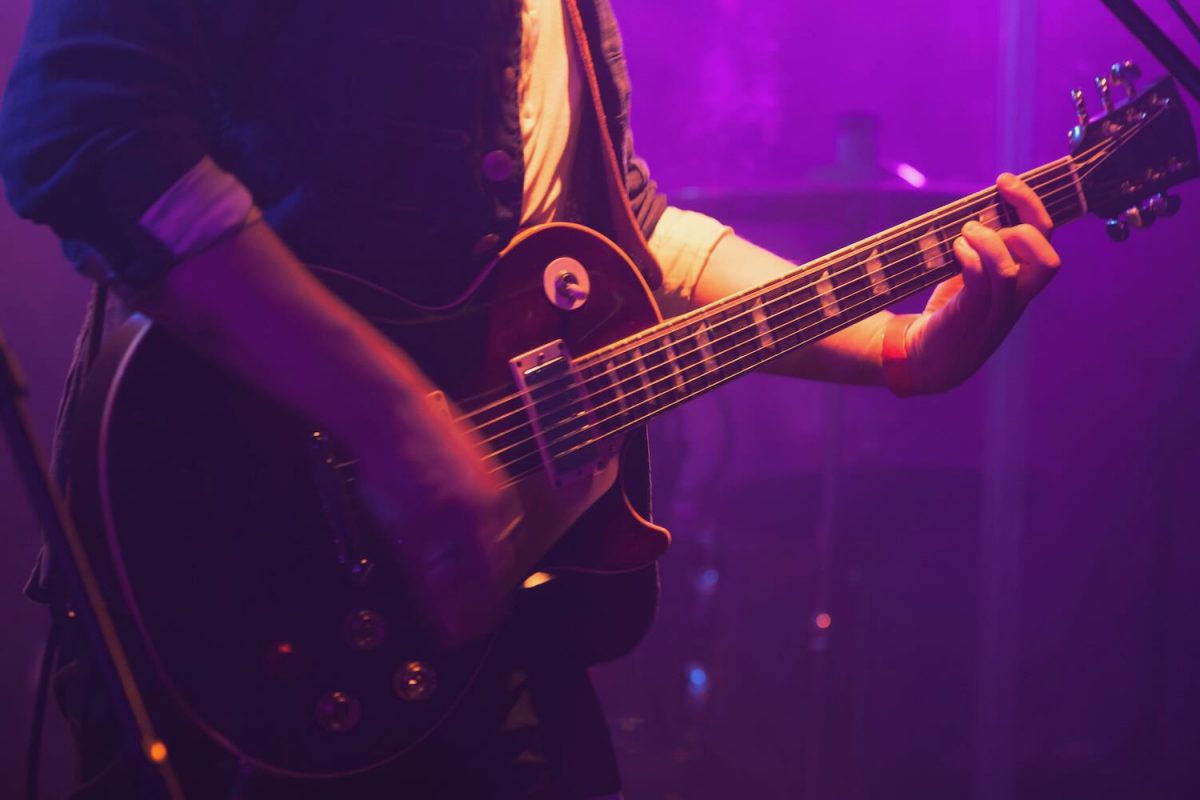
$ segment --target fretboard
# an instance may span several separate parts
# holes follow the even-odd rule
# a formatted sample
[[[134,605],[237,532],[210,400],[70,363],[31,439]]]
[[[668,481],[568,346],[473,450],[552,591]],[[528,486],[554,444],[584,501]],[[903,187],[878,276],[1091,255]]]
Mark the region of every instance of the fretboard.
[[[1018,224],[1015,211],[993,188],[982,191],[798,267],[795,271],[578,358],[579,377],[592,407],[593,421],[587,439],[599,438],[642,423],[661,412],[719,386],[783,354],[831,334],[956,274],[960,269],[952,253],[952,242],[967,221],[975,220],[994,230]],[[1072,158],[1067,157],[1021,175],[1040,197],[1057,227],[1086,214],[1086,205]]]

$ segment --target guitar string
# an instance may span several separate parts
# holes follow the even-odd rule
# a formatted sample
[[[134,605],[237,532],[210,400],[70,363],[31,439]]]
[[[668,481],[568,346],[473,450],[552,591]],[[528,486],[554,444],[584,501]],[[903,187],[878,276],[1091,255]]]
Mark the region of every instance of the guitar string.
[[[721,367],[707,368],[700,375],[683,377],[673,373],[656,379],[646,384],[646,389],[668,380],[673,382],[678,378],[685,384],[684,395],[663,406],[652,408],[650,413],[629,421],[573,447],[562,453],[555,454],[555,458],[562,458],[602,440],[622,430],[633,426],[715,386],[700,386],[696,391],[689,391],[686,386],[738,363],[759,356],[766,348],[735,357]],[[814,332],[825,319],[779,337],[773,345],[781,349],[767,358],[753,362],[725,378],[729,380],[755,368],[788,350],[805,345],[804,337]],[[631,409],[654,404],[676,390],[672,389],[647,396],[617,413],[576,428],[571,433],[548,442],[545,446],[548,450],[591,428],[598,429],[605,424],[625,416]],[[917,276],[902,282],[897,288],[903,289],[921,281],[924,276],[937,274],[919,267],[907,269],[906,273],[920,272]],[[492,453],[484,460],[492,460],[515,448],[536,440],[537,436],[531,436]],[[511,459],[505,458],[494,472],[511,467],[534,454],[523,454]],[[960,271],[956,264],[952,263],[937,270],[946,273],[935,280],[945,280]],[[878,297],[851,304],[842,314],[871,304]],[[565,420],[543,431],[543,439],[549,433],[568,424],[574,420]],[[609,401],[593,407],[592,411],[611,405],[616,401]],[[720,354],[733,352],[740,344],[723,350]],[[852,294],[869,291],[871,287],[863,287]],[[812,316],[811,312],[800,319]],[[823,338],[818,334],[814,339]]]
[[[938,221],[954,214],[960,214],[966,207],[988,199],[988,194],[995,194],[995,188],[987,188],[967,197],[839,250],[799,266],[796,270],[780,276],[761,286],[753,287],[717,302],[722,305],[735,303],[755,291],[769,291],[779,284],[810,274],[822,264],[855,255],[855,251],[864,251],[870,246],[886,240],[890,242],[906,237],[906,241],[878,254],[881,258],[910,245],[911,234],[931,221]],[[520,397],[525,392],[514,392],[476,408],[458,417],[456,421],[463,421]],[[1020,177],[1028,181],[1070,165],[1065,158],[1031,171]],[[706,306],[668,321],[667,326],[690,324],[691,317],[716,310]],[[628,344],[631,340],[625,339],[585,355],[585,358],[602,352],[607,356],[606,348]],[[636,348],[638,344],[632,343],[620,350],[614,350],[610,355],[617,356]],[[956,223],[952,222],[926,232],[933,233],[942,232]],[[828,276],[832,279],[858,266],[854,265]],[[490,420],[466,430],[475,431],[496,421]],[[1053,179],[1050,183],[1073,179],[1070,174]],[[666,327],[655,326],[652,330],[656,333],[666,331]],[[459,405],[473,398],[465,398]]]
[[[712,347],[726,339],[741,335],[779,316],[795,312],[799,306],[794,304],[709,339],[707,343],[685,351],[668,352],[678,347],[681,342],[668,340],[668,335],[684,331],[686,337],[696,338],[696,333],[685,331],[689,326],[709,322],[708,330],[753,316],[763,306],[778,303],[818,287],[826,280],[832,285],[837,278],[864,268],[861,261],[853,258],[854,264],[825,275],[818,275],[819,262],[815,262],[757,289],[760,297],[772,291],[782,289],[786,291],[760,305],[728,313],[742,304],[757,298],[750,294],[725,298],[721,302],[728,315],[716,320],[716,309],[706,309],[706,314],[684,320],[676,319],[625,347],[608,352],[602,349],[586,354],[574,363],[584,377],[582,383],[587,384],[637,364],[647,365],[649,357],[662,353],[676,359],[702,351],[705,346]],[[481,431],[506,419],[524,415],[524,405],[479,422],[478,416],[486,410],[517,400],[529,392],[524,389],[493,401],[488,406],[468,412],[457,419],[476,421],[476,425],[467,428],[468,432]],[[869,273],[840,286],[817,292],[803,302],[808,305],[864,282],[876,285]],[[934,251],[945,260],[946,242],[940,237],[935,245],[916,250],[904,256],[900,264],[921,257],[921,263],[916,267],[928,269],[923,257]],[[966,209],[959,209],[960,216],[938,228],[926,230],[926,236],[941,233],[974,218],[961,216]],[[658,366],[637,367],[634,374],[617,381],[616,386],[627,385]],[[905,243],[871,255],[881,259],[912,245],[911,239]],[[653,349],[644,350],[628,360],[617,363],[617,358],[659,341],[664,342]],[[890,283],[904,276],[912,267],[907,267],[891,276],[883,273],[883,280]],[[510,434],[516,427],[488,435],[486,443]],[[613,366],[586,376],[585,371],[600,365],[604,360]],[[544,401],[575,391],[573,386],[554,393]],[[1073,190],[1069,187],[1046,193],[1047,198],[1056,193]]]
[[[547,447],[609,421],[677,389],[676,383],[688,384],[728,368],[729,364],[780,347],[798,333],[807,334],[831,319],[818,299],[832,292],[815,295],[791,306],[763,317],[763,323],[800,311],[790,323],[805,325],[800,331],[776,332],[772,343],[713,367],[705,365],[701,375],[687,377],[666,362],[647,366],[644,358],[639,359],[644,366],[635,367],[632,374],[598,386],[597,381],[618,370],[611,369],[589,376],[570,387],[555,393],[552,398],[576,392],[581,395],[570,405],[576,411],[571,417],[555,423],[541,431],[540,438],[548,439],[561,429],[572,425],[579,413],[595,414],[615,405],[622,405],[625,396],[633,393],[635,401],[614,414],[581,427],[573,428],[568,436],[552,440]],[[878,310],[897,302],[896,292],[905,290],[929,277],[929,283],[942,281],[959,272],[955,262],[948,260],[945,265],[930,270],[922,260],[892,275],[887,296],[878,295],[869,280],[860,278],[841,287],[837,315],[845,320],[848,314],[868,303],[876,304]],[[519,423],[483,440],[486,445],[530,426],[526,410],[522,408],[496,418],[498,422],[515,417],[520,419]],[[758,339],[758,322],[752,321],[710,340],[709,346],[747,334]],[[492,451],[493,459],[540,437],[533,435]],[[729,347],[712,351],[709,359],[715,360],[738,350],[750,342],[734,341]],[[684,357],[703,352],[703,344],[666,356],[676,363]],[[613,390],[613,399],[584,408],[583,404],[605,390]],[[647,395],[655,386],[668,382],[672,385],[669,391]],[[810,285],[781,296],[785,297],[806,291]],[[665,374],[656,378],[651,376],[654,370],[665,370]],[[627,368],[635,363],[632,359],[616,369]],[[811,324],[804,324],[818,314],[820,319]],[[857,301],[860,295],[867,295],[867,300]],[[772,353],[765,361],[783,353]],[[908,255],[904,261],[912,261],[914,255]],[[670,350],[670,344],[657,350]]]
[[[699,393],[697,392],[692,394],[688,394],[660,408],[655,409],[649,414],[621,425],[611,431],[607,431],[596,438],[591,439],[572,448],[565,453],[559,454],[557,457],[561,458],[583,447],[589,446],[621,430],[632,426],[638,424],[642,421],[663,411]],[[624,409],[621,413],[607,417],[584,426],[583,427],[573,431],[570,435],[553,440],[549,442],[545,445],[547,449],[551,449],[556,445],[568,440],[571,436],[592,427],[598,428],[604,424],[620,417],[627,413],[628,409]],[[660,392],[634,404],[629,408],[633,408],[655,402],[670,393],[669,392]],[[782,337],[780,341],[787,339],[795,339],[796,336],[801,336],[815,329],[818,325],[810,325],[805,328]],[[496,453],[495,455],[522,445],[531,441],[536,440],[536,436],[527,438],[511,445]],[[654,380],[654,381],[648,384],[646,388],[657,383],[661,383],[666,380],[675,380],[676,374],[670,374]],[[756,351],[751,353],[739,356],[729,363],[735,363],[757,355],[761,351]],[[545,434],[553,430],[557,427],[562,427],[573,421],[571,420],[565,420],[553,426],[552,426],[545,431],[542,438],[546,438]],[[748,367],[728,377],[731,379],[758,366],[758,363],[753,363]],[[1098,163],[1088,164],[1084,166],[1089,172],[1094,170],[1102,159],[1097,160],[1093,158]],[[1061,211],[1065,207],[1061,202],[1051,201],[1051,204],[1055,206],[1055,211]],[[949,277],[960,270],[955,263],[951,263],[951,272],[945,277]],[[860,308],[866,304],[872,302],[869,300],[852,305],[849,309]],[[920,275],[916,278],[905,282],[905,285],[911,285],[912,283],[920,280]],[[910,268],[905,271],[910,274],[915,271],[921,271],[920,267]],[[515,464],[529,456],[519,456],[511,463]],[[723,354],[735,350],[737,345],[720,352]],[[683,380],[686,383],[695,381],[698,378],[695,377]],[[716,370],[708,370],[699,377],[704,377]],[[853,294],[857,294],[869,287],[864,287]],[[593,380],[589,378],[583,382],[586,383]],[[609,405],[614,401],[608,401],[610,402],[602,405]],[[699,391],[703,391],[709,387],[704,387]],[[752,326],[745,326],[745,330]],[[805,316],[811,316],[811,312]],[[793,349],[791,345],[787,349]],[[642,375],[634,376],[635,377],[642,377]],[[1057,190],[1060,193],[1064,190]]]
[[[709,348],[726,340],[757,330],[760,324],[770,322],[779,317],[794,313],[805,306],[812,306],[807,310],[803,310],[794,322],[800,322],[819,312],[824,314],[824,306],[820,303],[821,299],[840,292],[842,296],[835,299],[840,304],[864,291],[868,291],[874,294],[874,285],[869,275],[858,277],[842,286],[823,292],[819,292],[802,301],[803,305],[795,304],[763,316],[761,320],[753,320],[753,313],[759,308],[753,308],[733,314],[717,322],[721,324],[751,316],[750,324],[742,325],[726,332],[719,336],[710,338],[707,344]],[[645,366],[647,357],[659,353],[667,353],[667,357],[677,361],[683,357],[703,352],[705,345],[698,345],[689,349],[672,353],[668,352],[679,345],[678,340],[645,352],[626,362],[591,375],[587,375],[577,384],[554,393],[547,399],[551,399],[577,391],[581,387],[586,387],[607,376],[629,367],[639,360]],[[940,241],[938,246],[920,249],[903,257],[903,261],[908,262],[919,256],[920,262],[907,267],[887,279],[889,283],[900,279],[902,285],[908,285],[907,277],[915,272],[922,274],[933,274],[923,259],[925,254],[935,249],[942,250],[942,245]],[[635,367],[635,372],[627,377],[612,381],[601,389],[611,388],[617,390],[638,383],[654,369],[663,369],[663,364],[658,365]],[[810,279],[801,286],[768,300],[766,304],[772,304],[805,292],[813,288],[812,273],[805,271],[804,276]],[[498,416],[470,430],[478,430],[506,419],[525,416],[525,409],[522,407]],[[486,444],[504,437],[528,424],[524,422],[491,435],[482,441]],[[814,283],[820,283],[856,269],[861,265],[856,265],[828,276],[823,276]],[[713,351],[710,357],[715,358],[730,352],[741,344],[735,344],[734,347]],[[676,378],[674,373],[663,378],[654,379],[650,385],[666,380]],[[495,452],[499,453],[517,446],[529,440],[523,440]],[[576,364],[586,371],[588,366],[595,366],[582,360]],[[617,401],[613,400],[593,407],[592,412]],[[1054,207],[1056,212],[1071,207],[1060,203]],[[889,305],[900,298],[884,299],[885,305]],[[542,433],[549,432],[562,423],[558,423]],[[896,287],[889,286],[888,294],[892,293]],[[671,330],[676,332],[685,326],[680,326]],[[791,278],[798,278],[803,276],[791,274]],[[892,248],[889,253],[902,248]],[[947,227],[954,227],[955,223],[950,223]],[[847,295],[845,289],[852,289]],[[518,396],[514,395],[509,399],[513,399]],[[694,334],[687,334],[694,338]]]
[[[759,287],[753,287],[747,291],[723,300],[722,305],[729,307],[756,294],[761,296],[772,290],[786,286],[789,282],[807,277],[805,285],[770,301],[775,302],[811,288],[813,284],[811,280],[812,274],[822,263],[827,263],[853,254],[856,250],[861,252],[871,245],[884,240],[894,241],[898,237],[919,228],[931,218],[935,220],[944,219],[955,213],[962,214],[971,206],[983,200],[993,199],[988,196],[996,194],[996,189],[989,187],[957,202],[932,211],[915,219],[863,241],[810,263],[807,267],[788,274]],[[1110,154],[1103,151],[1116,147],[1119,139],[1127,139],[1137,132],[1137,128],[1146,126],[1153,116],[1133,126],[1122,135],[1098,144],[1074,157],[1074,166],[1078,168],[1082,163],[1084,172],[1090,175]],[[699,376],[683,379],[676,371],[650,382],[643,381],[654,367],[639,369],[636,374],[613,385],[614,387],[635,380],[642,381],[646,389],[667,380],[673,381],[679,378],[686,385],[728,366],[760,353],[756,351],[736,358],[722,367],[707,370]],[[695,322],[689,314],[654,330],[654,336],[645,336],[639,341],[620,347],[613,347],[611,356],[617,356],[637,349],[641,344],[668,333],[675,332]],[[1064,205],[1048,199],[1063,192],[1074,192],[1076,176],[1069,172],[1067,174],[1058,176],[1047,182],[1046,187],[1038,187],[1045,192],[1048,202],[1056,205],[1055,212],[1063,209]],[[686,396],[662,408],[654,410],[651,414],[628,423],[603,434],[597,439],[592,439],[577,446],[565,454],[559,454],[560,458],[582,447],[587,447],[601,439],[612,435],[623,428],[638,424],[642,420],[673,406],[693,395]],[[1027,181],[1033,180],[1054,171],[1072,166],[1072,157],[1067,157],[1058,161],[1030,171],[1021,177]],[[524,390],[491,402],[488,406],[476,409],[457,418],[463,420],[477,416],[487,409],[519,398],[528,391]],[[507,418],[524,415],[524,407],[496,417],[470,430],[478,430],[489,425],[495,424]],[[754,328],[759,323],[754,322],[709,341],[709,345],[734,337]],[[799,330],[775,340],[775,346],[781,346],[783,342],[808,333],[815,329],[818,325],[809,325]],[[535,441],[537,437],[529,437],[488,455],[487,460],[495,459],[504,453],[531,441]],[[570,434],[575,435],[592,427],[598,428],[622,415],[618,414],[598,420]],[[632,408],[656,402],[668,393],[658,393],[632,405]],[[586,386],[616,370],[609,370],[584,378],[581,385]],[[860,267],[860,264],[856,263],[842,270],[825,276],[818,280],[831,280],[837,276]],[[587,355],[576,364],[585,369],[588,365],[588,361],[598,354],[610,355],[602,348],[594,353]],[[941,250],[944,244],[940,241],[933,247],[920,249],[904,258],[909,260],[915,255],[923,255],[930,250],[936,249]],[[753,308],[727,317],[719,322],[726,323],[752,313],[758,309]],[[898,274],[902,276],[918,271],[929,275],[927,268],[922,270],[923,264],[907,268]],[[527,425],[527,420],[523,425],[519,425],[500,434],[488,438],[485,442],[491,442]],[[671,348],[670,342],[656,350],[641,354],[639,358],[644,365],[646,356]],[[1047,187],[1063,180],[1070,181],[1070,186],[1046,192]],[[910,246],[911,242],[906,242],[877,255],[882,257],[905,247]],[[571,437],[567,436],[550,441],[545,445],[549,450]],[[927,236],[954,226],[958,219],[939,228],[926,231]],[[566,420],[543,431],[543,438],[556,429],[572,421]],[[835,289],[828,292],[819,293],[805,303],[810,304],[824,295],[835,294]],[[796,311],[797,306],[793,305],[783,311],[770,315],[773,317]],[[798,322],[811,316],[818,309],[814,309],[796,318]],[[863,286],[850,294],[853,296],[871,289],[871,286]],[[713,355],[723,355],[734,350],[740,345],[735,345]],[[529,456],[519,456],[510,463],[514,466]],[[951,261],[951,275],[958,271],[956,265]],[[860,307],[871,300],[851,306],[849,310]],[[558,393],[563,394],[576,390],[575,386]],[[682,354],[687,355],[699,351],[698,347]],[[913,280],[906,280],[901,283],[908,286]],[[610,401],[596,408],[609,405],[614,401]],[[623,367],[633,363],[630,359]],[[860,277],[856,282],[865,283]],[[742,374],[743,370],[730,377]],[[507,459],[501,463],[503,469]],[[702,318],[707,315],[696,315]],[[716,309],[709,309],[710,313]],[[754,363],[750,368],[758,365]],[[919,281],[920,277],[913,279]]]
[[[775,302],[804,291],[823,280],[830,281],[861,268],[863,264],[852,256],[881,240],[896,241],[900,235],[888,231],[804,265],[797,270],[717,302],[728,310],[741,303],[796,282],[804,282],[800,286],[770,301]],[[582,369],[594,366],[602,357],[612,359],[633,351],[670,333],[674,333],[714,315],[717,309],[707,306],[688,314],[682,315],[638,335],[583,355],[574,364]],[[941,233],[973,218],[961,216],[967,207],[988,199],[987,194],[995,190],[985,190],[937,213],[938,218],[948,219],[953,211],[960,215],[938,227],[925,230],[926,236]],[[1056,195],[1074,192],[1074,176],[1066,174],[1054,178],[1041,187],[1046,202],[1058,202],[1049,198]],[[525,396],[529,392],[522,390],[494,400],[459,417],[459,421],[474,420],[483,412]],[[467,428],[468,432],[479,431],[506,418],[522,414],[525,409],[521,406]],[[848,258],[853,262],[844,268],[812,280],[821,264]],[[1031,180],[1058,169],[1070,166],[1069,162],[1061,161],[1021,177]],[[881,259],[912,245],[911,236],[901,243],[872,255]],[[721,325],[752,314],[758,309],[748,308],[717,321]],[[591,381],[634,363],[632,359],[607,370],[587,377],[585,381]],[[919,249],[905,259],[942,249],[945,243],[941,238],[933,246]],[[669,350],[672,345],[668,343],[655,349],[646,351],[636,357],[644,363],[645,357]],[[748,326],[711,341],[717,341],[743,332]],[[1047,187],[1066,180],[1070,185],[1051,190]],[[813,299],[829,296],[836,288],[816,294]],[[512,429],[492,435],[487,441],[507,435]],[[915,222],[904,224],[913,229],[921,227]],[[548,399],[574,390],[565,389]],[[1069,204],[1054,209],[1069,208]],[[622,380],[628,382],[639,376]]]
[[[760,286],[750,288],[720,301],[720,305],[733,305],[757,292],[760,296],[791,280],[810,274],[821,264],[851,256],[877,241],[892,240],[917,228],[929,221],[947,217],[953,212],[962,212],[966,207],[987,199],[996,193],[995,187],[988,187],[959,201],[929,212],[914,219],[804,265],[800,269]],[[1030,171],[1021,176],[1027,182],[1059,169],[1081,166],[1088,175],[1111,155],[1111,150],[1121,146],[1162,113],[1161,107],[1117,136],[1096,144],[1073,157],[1069,156]],[[617,356],[636,349],[646,340],[668,332],[674,332],[693,322],[693,318],[716,310],[706,307],[678,317],[652,329],[654,337],[649,332],[606,346],[613,349],[612,355]],[[497,399],[458,417],[458,421],[467,420],[491,409],[527,395],[527,391],[522,390]],[[472,432],[524,411],[524,406],[467,429]],[[589,361],[600,354],[609,355],[603,347],[576,360],[576,365],[586,368]],[[1075,177],[1069,172],[1052,179],[1042,189],[1063,180],[1075,183]],[[826,277],[831,279],[859,267],[857,263]],[[907,242],[878,254],[883,256],[908,246]],[[952,222],[926,233],[942,232],[956,223]],[[749,309],[726,319],[722,323],[754,311]],[[1046,192],[1048,197],[1064,189]],[[667,349],[669,345],[641,356]],[[511,429],[495,436],[506,435]],[[594,375],[589,381],[602,375]]]
[[[728,305],[737,305],[728,301],[741,301],[756,293],[761,296],[772,290],[780,288],[791,280],[804,278],[809,281],[798,288],[770,301],[776,302],[813,287],[811,279],[814,275],[815,267],[822,261],[834,260],[836,253],[811,264],[809,268],[783,276],[781,280],[774,281],[761,287],[753,287],[745,293],[745,298],[736,295],[721,302]],[[1069,173],[1058,176],[1047,182],[1046,186],[1039,187],[1045,193],[1047,201],[1055,206],[1055,213],[1070,207],[1070,203],[1062,203],[1057,200],[1051,199],[1056,195],[1075,192],[1075,177]],[[1085,173],[1090,174],[1108,155],[1099,152],[1104,148],[1113,146],[1111,140],[1092,147],[1093,152],[1086,156],[1083,165]],[[695,324],[692,319],[684,319],[678,325],[674,319],[670,325],[655,329],[655,337],[644,337],[641,342],[653,341],[658,337],[666,338],[663,334],[670,332],[676,332],[690,324]],[[1071,166],[1071,162],[1066,158],[1054,163],[1032,171],[1023,176],[1026,180],[1030,180],[1058,169]],[[661,368],[660,365],[640,368],[632,375],[612,384],[615,388],[636,381],[640,382],[651,370]],[[956,211],[961,212],[965,211],[966,207],[985,199],[988,194],[995,191],[992,189],[984,189],[975,196],[945,208],[949,209],[957,206]],[[470,430],[478,430],[484,427],[498,423],[507,418],[524,416],[525,408],[521,407],[496,417]],[[585,386],[619,369],[627,367],[633,363],[632,359],[625,363],[596,374],[587,377],[578,385]],[[735,329],[715,339],[710,340],[709,345],[740,335],[754,328],[759,322]],[[587,354],[575,364],[586,370],[590,366],[594,366],[594,362],[598,360],[595,356],[599,353],[603,353],[603,348],[600,350]],[[639,355],[637,359],[646,365],[646,356],[669,350],[674,346],[669,341],[657,349],[648,351]],[[493,435],[486,439],[485,443],[501,438],[523,427],[528,422],[524,422],[501,432]],[[717,324],[724,323],[753,314],[756,309],[752,308],[729,316],[722,320]],[[823,277],[818,280],[830,280],[846,272],[858,269],[861,265],[856,263],[844,269]],[[939,240],[933,247],[921,249],[905,257],[906,260],[918,255],[922,256],[930,250],[942,248],[943,243]],[[805,302],[810,304],[824,296],[836,293],[837,287],[829,291],[817,294]],[[928,231],[927,235],[954,227],[961,219]],[[762,321],[767,321],[777,316],[795,311],[797,307],[793,305],[783,311],[769,315]],[[1047,191],[1047,187],[1064,180],[1070,182],[1069,186]],[[631,346],[614,351],[615,355],[636,350],[639,345],[636,343]],[[882,257],[910,245],[903,244],[878,254]],[[576,391],[579,386],[573,386],[558,392],[550,398]],[[523,394],[519,392],[497,401],[493,405],[518,398]],[[689,355],[702,349],[698,347],[691,350],[673,354],[676,359],[683,355]],[[675,379],[676,375],[672,374],[656,380],[650,384]],[[949,211],[936,211],[930,213],[943,218],[949,215]],[[566,420],[548,429],[543,434],[563,425],[568,424],[571,420]],[[506,450],[517,447],[529,440],[527,439],[507,446]],[[898,273],[902,276],[913,269],[920,269],[920,264]],[[872,238],[877,239],[890,238],[886,232]],[[461,419],[479,415],[477,410],[465,415]],[[807,312],[798,319],[803,319],[810,316],[812,312]],[[864,278],[859,277],[855,281],[860,283],[864,282]],[[725,350],[713,355],[722,355],[730,350]],[[918,227],[913,223],[908,223],[909,227]],[[856,249],[865,250],[865,245]],[[856,295],[860,289],[850,293]],[[842,286],[843,290],[848,287]]]

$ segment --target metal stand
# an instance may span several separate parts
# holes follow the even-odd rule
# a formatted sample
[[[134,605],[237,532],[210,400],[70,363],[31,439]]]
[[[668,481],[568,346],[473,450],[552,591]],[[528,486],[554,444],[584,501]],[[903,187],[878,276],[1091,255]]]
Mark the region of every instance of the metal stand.
[[[15,462],[43,529],[51,558],[67,587],[76,618],[88,633],[97,662],[108,680],[114,705],[142,756],[141,766],[149,779],[143,782],[152,796],[181,800],[184,796],[176,775],[170,765],[166,746],[155,732],[123,647],[117,635],[113,620],[88,561],[83,545],[60,493],[49,476],[44,456],[37,444],[24,398],[28,388],[13,355],[0,333],[0,422],[6,431]]]
[[[1124,26],[1140,40],[1163,65],[1196,100],[1200,102],[1200,70],[1187,57],[1145,13],[1138,6],[1133,0],[1102,0],[1104,4],[1121,22]]]

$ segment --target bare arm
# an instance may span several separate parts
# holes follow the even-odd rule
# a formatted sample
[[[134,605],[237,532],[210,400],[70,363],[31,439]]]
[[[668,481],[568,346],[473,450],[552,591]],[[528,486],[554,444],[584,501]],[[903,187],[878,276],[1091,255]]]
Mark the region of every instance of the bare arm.
[[[963,267],[963,274],[939,285],[922,314],[900,316],[884,311],[773,361],[766,368],[772,373],[850,384],[883,385],[882,355],[885,332],[894,323],[903,324],[912,393],[931,393],[953,388],[975,372],[1010,330],[1030,300],[1047,284],[1059,268],[1059,259],[1046,237],[1052,224],[1041,201],[1028,186],[1008,174],[999,179],[998,192],[1015,207],[1023,224],[996,232],[970,222],[954,242],[954,253]],[[737,236],[727,235],[718,242],[695,286],[689,303],[695,308],[797,269],[793,264]]]
[[[893,315],[883,311],[811,345],[795,350],[771,362],[765,369],[775,374],[853,384],[876,385],[881,383],[880,356],[884,326]],[[796,265],[736,235],[727,235],[717,244],[695,288],[691,303],[698,307],[728,296],[749,287],[761,284],[779,275],[795,271]]]
[[[482,633],[502,611],[493,577],[499,569],[487,542],[503,524],[504,505],[498,481],[484,469],[478,444],[426,399],[432,387],[405,355],[314,278],[265,223],[248,226],[174,267],[150,294],[136,302],[140,310],[190,346],[334,434],[358,460],[362,483],[386,536],[390,536],[447,644],[455,644]]]

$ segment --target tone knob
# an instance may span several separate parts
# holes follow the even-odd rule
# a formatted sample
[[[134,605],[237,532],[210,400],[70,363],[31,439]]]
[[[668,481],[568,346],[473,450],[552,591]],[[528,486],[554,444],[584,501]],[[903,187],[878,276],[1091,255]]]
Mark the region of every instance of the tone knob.
[[[363,650],[371,650],[377,648],[383,643],[386,633],[386,621],[382,615],[369,609],[363,609],[348,613],[343,622],[343,637],[347,644],[354,649]]]
[[[437,689],[437,678],[436,671],[426,663],[414,660],[401,665],[396,671],[394,677],[393,688],[396,696],[407,702],[422,701],[431,697]]]
[[[361,705],[358,699],[349,693],[338,691],[332,691],[321,697],[316,706],[315,713],[317,723],[325,730],[332,733],[346,733],[354,729],[361,719]]]

